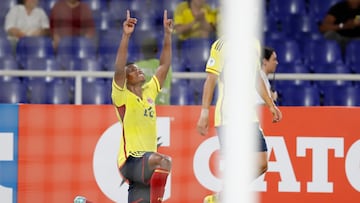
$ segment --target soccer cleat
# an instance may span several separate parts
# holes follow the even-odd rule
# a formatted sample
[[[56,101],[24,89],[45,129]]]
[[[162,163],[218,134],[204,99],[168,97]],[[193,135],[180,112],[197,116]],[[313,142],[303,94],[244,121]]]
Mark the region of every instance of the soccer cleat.
[[[217,194],[212,194],[214,195],[209,195],[205,197],[203,203],[219,203],[219,199]]]

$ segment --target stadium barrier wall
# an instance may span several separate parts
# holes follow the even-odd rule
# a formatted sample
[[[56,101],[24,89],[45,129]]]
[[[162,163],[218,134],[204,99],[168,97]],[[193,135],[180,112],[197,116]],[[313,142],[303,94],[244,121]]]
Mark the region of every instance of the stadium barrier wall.
[[[94,203],[127,202],[127,183],[123,184],[117,169],[117,156],[121,133],[121,126],[117,121],[113,107],[108,105],[0,105],[0,203],[17,203],[52,202],[57,203],[72,202],[76,196],[81,195]],[[350,203],[358,202],[360,197],[360,129],[358,123],[360,116],[360,108],[334,107],[281,107],[284,117],[282,122],[275,124],[271,123],[270,114],[264,110],[263,126],[269,149],[269,168],[267,174],[256,179],[251,185],[255,191],[260,192],[260,202],[265,203],[277,202],[282,203],[316,203],[320,202],[333,203],[343,202]],[[202,202],[204,195],[221,190],[221,181],[218,174],[221,169],[221,160],[219,160],[219,146],[214,127],[210,129],[208,136],[201,136],[197,134],[195,127],[200,109],[200,106],[157,106],[160,152],[172,156],[173,168],[166,187],[165,202],[174,203]]]

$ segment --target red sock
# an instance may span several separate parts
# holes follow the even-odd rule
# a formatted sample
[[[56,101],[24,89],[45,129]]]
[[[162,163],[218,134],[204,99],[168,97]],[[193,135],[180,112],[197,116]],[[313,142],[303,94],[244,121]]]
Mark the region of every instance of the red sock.
[[[161,203],[164,195],[166,181],[169,173],[169,171],[162,169],[155,169],[151,177],[150,182],[150,203]]]

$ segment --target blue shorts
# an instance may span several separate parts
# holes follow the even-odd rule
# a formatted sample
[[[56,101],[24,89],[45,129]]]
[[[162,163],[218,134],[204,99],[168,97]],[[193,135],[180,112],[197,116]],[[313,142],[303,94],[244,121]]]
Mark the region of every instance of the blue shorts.
[[[153,152],[147,152],[141,157],[135,157],[129,156],[123,166],[119,169],[121,174],[129,181],[128,198],[128,202],[149,203],[150,201],[150,187],[149,182],[152,175],[153,171],[149,169],[148,161],[150,156]]]
[[[260,127],[259,123],[255,123],[254,125],[256,130],[255,129],[256,137],[255,135],[257,146],[256,151],[259,152],[266,152],[268,151],[266,141],[264,137],[263,131]],[[223,131],[225,127],[223,126],[220,126],[216,127],[218,137],[220,145],[221,146],[223,145],[224,139]]]

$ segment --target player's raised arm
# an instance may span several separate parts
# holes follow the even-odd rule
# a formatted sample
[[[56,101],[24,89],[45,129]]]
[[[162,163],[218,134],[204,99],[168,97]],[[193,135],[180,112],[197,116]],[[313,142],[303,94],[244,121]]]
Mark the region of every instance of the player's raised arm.
[[[167,14],[167,10],[165,10],[164,13],[163,23],[164,29],[164,35],[162,51],[160,57],[160,64],[155,75],[156,75],[160,85],[160,89],[163,85],[163,84],[166,79],[171,63],[172,52],[171,43],[172,32],[173,28],[173,24],[172,19],[168,19]]]
[[[130,16],[130,12],[131,11],[127,10],[126,19],[123,24],[123,31],[122,36],[119,47],[117,53],[117,55],[115,63],[115,72],[114,79],[117,85],[121,87],[124,87],[124,85],[126,77],[126,72],[125,68],[127,61],[128,49],[128,45],[130,37],[134,30],[137,20],[136,18],[131,18]]]

